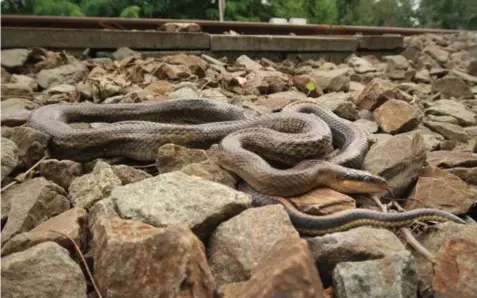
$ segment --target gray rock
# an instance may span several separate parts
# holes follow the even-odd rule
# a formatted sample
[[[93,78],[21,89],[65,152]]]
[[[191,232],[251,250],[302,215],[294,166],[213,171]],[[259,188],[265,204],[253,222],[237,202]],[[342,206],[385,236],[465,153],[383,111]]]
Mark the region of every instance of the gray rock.
[[[6,109],[2,109],[1,118],[1,125],[4,126],[18,126],[22,125],[26,123],[31,113],[32,112],[28,110],[23,108],[14,107],[12,108]]]
[[[16,127],[12,128],[2,127],[2,137],[5,137],[15,142],[19,150],[18,155],[19,160],[18,165],[19,168],[27,169],[34,165],[38,161],[43,158],[47,149],[48,143],[50,137],[46,134],[37,130],[33,129],[29,127]]]
[[[416,268],[414,259],[409,251],[400,251],[382,259],[360,262],[343,262],[338,264],[333,272],[333,293],[335,297],[340,298],[354,297],[373,298],[385,297],[392,298],[408,298],[417,297]]]
[[[295,90],[290,90],[288,91],[278,92],[261,97],[254,102],[257,105],[261,105],[273,111],[277,111],[280,110],[287,105],[293,102],[301,100],[306,100],[307,98],[306,94],[299,92]]]
[[[25,63],[29,56],[31,52],[31,50],[25,49],[7,49],[1,51],[1,66],[7,68],[12,68],[21,67]]]
[[[18,156],[19,150],[16,144],[12,141],[6,138],[2,137],[1,140],[1,180],[3,181],[4,177],[8,176],[15,168],[18,163]]]
[[[404,246],[396,236],[391,231],[384,229],[365,227],[359,227],[347,231],[329,234],[324,236],[311,238],[307,239],[324,284],[332,284],[332,274],[334,269],[339,263],[346,262],[356,262],[374,260],[393,255],[394,253],[405,250]]]
[[[141,59],[143,55],[142,54],[141,52],[135,51],[127,47],[121,47],[119,48],[111,54],[112,58],[116,60],[121,60],[127,57],[133,57]]]
[[[281,205],[272,205],[247,210],[223,223],[219,225],[209,240],[209,262],[218,286],[229,283],[244,281],[250,278],[252,270],[257,262],[268,254],[275,244],[282,240],[292,237],[300,238],[297,231],[294,228],[283,206]]]
[[[449,123],[442,122],[424,121],[424,125],[435,131],[443,136],[447,139],[465,143],[470,139],[470,136],[465,132],[461,126]]]
[[[241,55],[236,59],[235,63],[244,67],[248,70],[251,71],[257,71],[261,69],[262,69],[262,65],[259,63],[251,59],[247,56],[245,55]]]
[[[171,172],[120,187],[115,187],[111,193],[111,198],[115,203],[117,211],[122,218],[129,218],[159,227],[175,225],[190,228],[200,239],[206,239],[221,222],[234,216],[251,206],[251,198],[246,194],[220,184],[179,172]]]
[[[51,232],[49,231],[58,231],[72,238],[81,249],[85,248],[87,237],[87,213],[85,209],[81,208],[72,208],[43,222],[31,230],[17,235],[10,239],[2,248],[2,256],[17,252],[22,251],[43,242],[54,241],[71,252],[75,252],[75,249],[72,244],[71,241],[59,233]]]
[[[432,89],[433,92],[440,92],[446,96],[452,96],[458,98],[473,98],[473,95],[469,85],[466,84],[461,78],[454,76],[445,76],[445,77],[437,79],[434,82],[433,80]]]
[[[334,112],[334,113],[343,118],[352,121],[359,119],[359,113],[356,106],[352,100],[351,94],[343,92],[330,92],[313,100],[324,105]]]
[[[377,132],[379,127],[379,126],[376,122],[364,119],[359,119],[355,121],[354,120],[354,124],[360,127],[365,130],[369,133],[372,134]]]
[[[459,125],[464,126],[468,126],[473,125],[477,123],[476,114],[472,112],[464,105],[458,101],[446,99],[442,99],[429,104],[429,107],[425,109],[425,114],[428,115],[445,116],[449,116],[453,117],[457,119]]]
[[[431,77],[429,71],[426,69],[422,69],[418,71],[417,71],[414,77],[414,80],[419,83],[430,83],[431,81]]]
[[[313,70],[310,74],[315,81],[318,86],[320,86],[323,91],[327,92],[331,92],[348,91],[350,86],[350,78],[349,73],[350,69],[346,68],[338,68],[331,70]]]
[[[475,60],[472,60],[469,64],[467,68],[467,72],[468,74],[473,76],[477,76],[477,60],[473,59]]]
[[[58,85],[54,85],[46,90],[45,91],[46,93],[51,94],[72,93],[71,92],[76,92],[76,87],[70,84],[62,84]]]
[[[108,197],[113,189],[114,187],[122,185],[121,181],[115,174],[110,165],[99,160],[91,173],[76,178],[71,181],[69,188],[69,193],[74,206],[80,207],[88,209],[97,202]]]
[[[220,183],[229,187],[234,188],[237,182],[237,178],[234,174],[229,172],[224,169],[216,162],[210,159],[197,163],[193,163],[186,166],[180,171],[186,174],[203,178],[208,180],[214,182]]]
[[[455,118],[451,116],[439,116],[430,114],[426,116],[426,120],[429,121],[440,122],[444,122],[458,125],[458,120]]]
[[[186,86],[185,87],[179,88],[169,93],[169,98],[172,99],[195,98],[198,98],[199,96],[198,92],[193,88]]]
[[[443,64],[443,63],[447,62],[447,61],[449,57],[449,52],[446,51],[439,47],[435,45],[430,45],[424,49],[424,53],[426,53],[428,54],[439,62]]]
[[[390,188],[397,197],[404,194],[408,189],[417,179],[419,173],[426,160],[426,153],[423,138],[421,132],[412,132],[397,135],[386,141],[377,144],[371,147],[366,156],[363,163],[363,168],[376,175],[379,175],[388,180]]]
[[[9,98],[1,102],[1,122],[2,126],[18,126],[22,125],[26,123],[31,113],[31,110],[38,107],[38,105],[28,99],[24,98],[16,98],[12,97],[14,98]]]
[[[15,253],[3,258],[1,269],[2,281],[1,288],[3,296],[8,298],[19,297],[30,297],[83,298],[87,298],[87,287],[86,280],[80,266],[71,259],[68,251],[57,244],[53,242],[44,242],[21,252]]]
[[[373,64],[372,64],[367,60],[363,58],[355,56],[352,56],[348,61],[348,65],[353,68],[356,73],[361,74],[372,72],[376,72],[376,69]]]
[[[65,189],[68,189],[72,181],[83,174],[83,165],[75,161],[67,160],[48,159],[40,162],[38,169],[41,175],[49,180],[54,182]]]
[[[459,71],[459,70],[454,69],[450,71],[450,73],[460,78],[469,83],[476,84],[477,82],[477,76],[470,75],[464,72]]]
[[[69,209],[71,204],[66,197],[66,192],[60,187],[42,177],[38,177],[13,186],[7,189],[2,195],[2,204],[7,201],[11,206],[8,215],[8,219],[6,224],[2,231],[2,244],[17,234],[22,232],[26,232],[48,219]]]
[[[427,151],[433,151],[439,148],[440,143],[446,139],[443,136],[436,132],[428,128],[422,124],[414,131],[419,132],[420,132],[423,138],[424,144]]]
[[[394,79],[404,79],[406,75],[406,71],[410,67],[409,63],[405,57],[401,55],[389,55],[391,56],[386,56],[382,58],[387,62],[386,74],[390,77]]]
[[[208,159],[208,156],[205,150],[199,149],[189,148],[181,146],[174,144],[165,144],[158,149],[156,161],[156,167],[160,173],[165,173],[180,170],[184,167],[190,164],[204,161]]]
[[[74,84],[80,81],[89,72],[85,64],[80,62],[75,62],[69,64],[63,65],[55,68],[49,69],[44,69],[40,71],[37,75],[37,79],[38,83],[41,87],[46,89],[53,86],[64,84]]]
[[[215,286],[214,280],[207,262],[204,244],[188,229],[176,227],[158,228],[140,222],[113,217],[100,220],[94,225],[92,242],[93,246],[94,272],[100,291],[107,294],[108,298],[134,297],[141,298],[177,297],[192,298],[204,298],[213,297]]]
[[[152,175],[142,170],[132,167],[124,165],[113,165],[112,169],[114,173],[121,181],[122,185],[124,185],[137,182],[145,179],[153,177]]]

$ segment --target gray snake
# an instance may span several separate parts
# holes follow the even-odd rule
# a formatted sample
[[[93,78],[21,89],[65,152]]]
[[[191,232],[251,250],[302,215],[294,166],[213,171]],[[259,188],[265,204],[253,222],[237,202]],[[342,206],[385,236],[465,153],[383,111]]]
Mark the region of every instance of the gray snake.
[[[123,156],[138,160],[155,160],[158,148],[167,143],[172,143],[189,147],[206,148],[215,143],[219,143],[218,158],[220,164],[224,169],[234,172],[246,182],[240,189],[251,194],[256,205],[282,203],[288,212],[292,221],[298,230],[306,234],[318,235],[361,225],[389,226],[402,226],[418,219],[451,220],[465,224],[462,219],[449,213],[432,209],[419,209],[401,213],[390,214],[365,210],[352,210],[340,215],[324,216],[311,216],[303,213],[283,197],[301,194],[317,187],[328,187],[344,193],[375,193],[385,191],[388,185],[385,179],[359,169],[368,150],[367,134],[351,122],[336,115],[329,109],[317,103],[299,102],[287,106],[279,113],[272,113],[256,117],[248,117],[243,109],[233,105],[205,99],[177,99],[129,104],[56,104],[44,106],[33,111],[29,119],[30,126],[51,136],[50,149],[53,155],[61,159],[70,159],[82,162],[101,157]],[[70,122],[100,122],[115,123],[92,129],[81,129],[70,127]],[[338,153],[332,154],[333,148],[338,148]]]

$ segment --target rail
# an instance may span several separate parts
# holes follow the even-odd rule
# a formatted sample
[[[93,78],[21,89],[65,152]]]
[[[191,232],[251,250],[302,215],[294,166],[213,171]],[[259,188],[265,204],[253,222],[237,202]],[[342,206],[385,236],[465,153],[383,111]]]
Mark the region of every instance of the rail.
[[[454,33],[463,32],[458,30],[453,30],[418,28],[386,27],[357,26],[315,24],[300,25],[292,24],[276,24],[260,22],[244,22],[200,20],[157,19],[149,18],[134,19],[130,18],[90,17],[35,16],[30,15],[2,15],[1,18],[2,27],[27,27],[70,28],[77,29],[81,28],[96,29],[148,30],[157,30],[162,24],[170,22],[194,22],[201,26],[203,32],[214,34],[221,34],[225,31],[232,30],[241,34],[256,35],[264,34],[275,35],[287,35],[291,33],[298,35],[353,35],[357,34],[368,35],[385,35],[389,34],[412,35],[430,33],[442,34],[446,33],[450,34]]]

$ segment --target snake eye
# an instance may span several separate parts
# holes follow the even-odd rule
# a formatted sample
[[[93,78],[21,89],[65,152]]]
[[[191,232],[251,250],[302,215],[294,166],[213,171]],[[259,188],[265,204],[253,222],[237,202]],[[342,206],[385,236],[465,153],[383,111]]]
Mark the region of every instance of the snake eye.
[[[364,176],[363,181],[369,183],[373,180],[372,179],[370,176]]]

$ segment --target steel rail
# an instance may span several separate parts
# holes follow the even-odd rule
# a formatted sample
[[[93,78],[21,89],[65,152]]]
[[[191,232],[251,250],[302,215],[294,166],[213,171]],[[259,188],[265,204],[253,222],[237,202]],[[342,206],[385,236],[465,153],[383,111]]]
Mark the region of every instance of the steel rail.
[[[191,22],[196,23],[201,26],[203,32],[214,34],[221,34],[225,31],[232,30],[242,34],[256,34],[287,35],[291,33],[298,35],[353,35],[357,34],[368,35],[380,35],[389,34],[412,35],[430,33],[442,34],[447,33],[449,34],[463,32],[462,30],[454,30],[419,28],[385,27],[334,25],[318,24],[297,25],[293,24],[274,24],[262,22],[246,22],[199,20],[140,18],[142,19],[122,18],[96,17],[72,17],[50,16],[15,15],[1,15],[1,27],[37,27],[66,28],[113,29],[140,30],[156,30],[163,24],[170,22]]]

